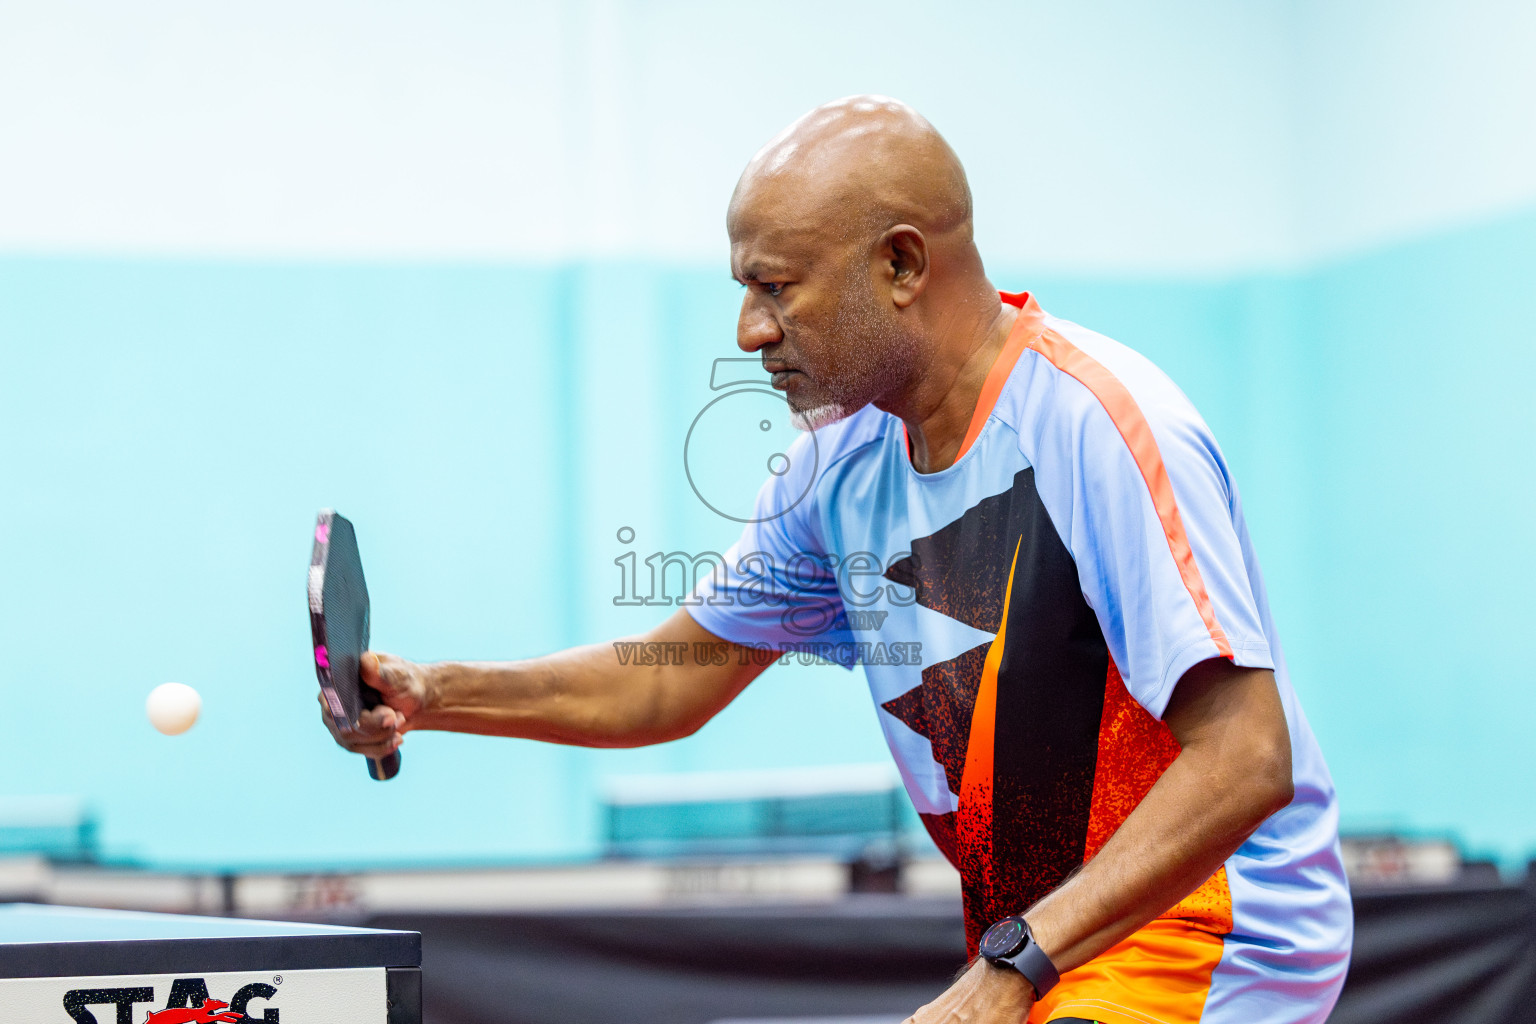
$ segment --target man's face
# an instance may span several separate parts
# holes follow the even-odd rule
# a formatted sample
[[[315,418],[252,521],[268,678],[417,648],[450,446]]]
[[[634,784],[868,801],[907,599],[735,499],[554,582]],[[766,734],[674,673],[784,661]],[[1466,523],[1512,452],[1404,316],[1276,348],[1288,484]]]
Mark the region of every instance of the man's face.
[[[881,302],[872,245],[856,228],[852,239],[835,235],[850,230],[850,225],[830,222],[820,231],[776,223],[761,202],[734,203],[729,220],[733,277],[746,288],[738,323],[738,346],[745,352],[760,354],[776,388],[784,392],[797,426],[810,430],[840,419],[879,399],[907,378],[916,350],[890,301]]]

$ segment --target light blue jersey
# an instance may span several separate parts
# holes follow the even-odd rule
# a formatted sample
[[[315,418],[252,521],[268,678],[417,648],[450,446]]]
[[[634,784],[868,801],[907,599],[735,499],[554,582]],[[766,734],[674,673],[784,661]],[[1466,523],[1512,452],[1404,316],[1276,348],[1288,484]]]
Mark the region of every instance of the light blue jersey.
[[[961,871],[970,944],[996,919],[1024,911],[1100,850],[1180,750],[1161,717],[1178,679],[1200,661],[1222,656],[1241,666],[1273,669],[1291,733],[1295,800],[1268,820],[1198,890],[1132,937],[1064,977],[1029,1018],[1078,1017],[1116,1023],[1298,1024],[1324,1021],[1344,980],[1352,934],[1351,908],[1337,843],[1337,810],[1331,778],[1289,680],[1234,485],[1215,439],[1187,399],[1149,360],[1107,338],[1045,314],[1028,295],[1003,295],[1020,313],[988,380],[960,455],[947,470],[920,475],[911,464],[902,423],[872,407],[796,441],[787,474],[769,479],[759,496],[757,516],[688,609],[706,630],[736,643],[807,648],[844,663],[863,662],[880,721],[911,798],[939,847]]]

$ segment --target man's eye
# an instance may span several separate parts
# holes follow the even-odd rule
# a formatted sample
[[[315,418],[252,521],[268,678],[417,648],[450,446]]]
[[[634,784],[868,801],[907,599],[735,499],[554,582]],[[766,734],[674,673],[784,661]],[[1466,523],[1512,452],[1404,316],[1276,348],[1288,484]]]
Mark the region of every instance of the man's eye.
[[[777,297],[781,295],[784,287],[784,284],[773,282],[765,282],[763,285],[764,290],[771,296]]]

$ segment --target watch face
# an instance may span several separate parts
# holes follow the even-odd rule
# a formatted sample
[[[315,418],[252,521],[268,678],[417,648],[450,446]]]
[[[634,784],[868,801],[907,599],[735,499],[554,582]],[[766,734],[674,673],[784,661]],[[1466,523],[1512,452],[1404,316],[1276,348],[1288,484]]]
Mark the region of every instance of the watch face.
[[[981,955],[989,957],[1002,957],[1012,955],[1022,945],[1025,934],[1024,926],[1018,920],[1009,918],[998,922],[991,926],[981,939],[980,949]]]

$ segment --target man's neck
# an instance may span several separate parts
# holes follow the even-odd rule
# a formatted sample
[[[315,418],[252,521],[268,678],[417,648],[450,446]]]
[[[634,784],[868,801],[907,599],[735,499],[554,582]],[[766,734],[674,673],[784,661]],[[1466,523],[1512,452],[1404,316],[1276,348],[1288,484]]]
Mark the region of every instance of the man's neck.
[[[961,334],[941,340],[936,357],[919,383],[909,410],[888,410],[900,416],[906,425],[912,464],[919,473],[935,473],[952,465],[959,455],[989,371],[1004,347],[1019,312],[1016,308],[1003,302],[991,291],[995,308],[986,311],[992,315],[973,320]]]

